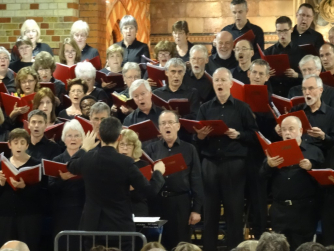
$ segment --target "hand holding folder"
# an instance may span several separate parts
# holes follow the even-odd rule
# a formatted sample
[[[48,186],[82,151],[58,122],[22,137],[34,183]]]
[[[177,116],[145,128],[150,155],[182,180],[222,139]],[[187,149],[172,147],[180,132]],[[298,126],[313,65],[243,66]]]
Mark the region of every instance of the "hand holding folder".
[[[22,107],[26,106],[29,108],[27,112],[23,114],[21,114],[19,118],[23,123],[23,120],[27,120],[28,113],[32,110],[33,103],[32,102],[34,98],[35,94],[35,93],[30,94],[20,98],[21,97],[16,97],[8,94],[6,93],[1,93],[1,96],[4,108],[5,111],[8,116],[11,114],[15,107]]]
[[[125,87],[123,76],[122,74],[118,73],[108,72],[110,73],[106,74],[105,73],[100,71],[96,71],[96,76],[95,81],[100,84],[102,84],[102,80],[106,83],[110,83],[117,84],[112,88],[117,88],[121,89]]]
[[[22,179],[26,185],[32,185],[37,183],[41,181],[41,166],[40,164],[35,166],[29,167],[25,167],[18,169],[5,157],[3,153],[1,155],[1,165],[2,171],[6,178],[6,180],[11,187],[16,191],[18,189],[13,184],[11,180],[11,178],[15,181],[20,182],[21,180]]]
[[[142,159],[148,161],[151,165],[151,171],[153,167],[153,166],[160,161],[161,161],[164,163],[165,167],[165,173],[162,175],[164,176],[168,176],[175,173],[185,170],[188,168],[186,164],[182,154],[181,153],[177,154],[167,157],[154,161],[144,152],[143,151]]]
[[[301,104],[305,103],[305,98],[302,96],[297,96],[290,99],[286,98],[273,94],[272,95],[272,101],[277,108],[280,113],[283,114],[291,110],[291,108],[299,104]]]
[[[334,185],[334,170],[330,169],[314,169],[310,171],[307,172],[316,179],[319,184],[324,185]]]
[[[116,107],[120,108],[122,106],[129,107],[135,110],[136,108],[137,110],[137,106],[134,100],[132,99],[130,99],[125,96],[118,93],[114,91],[111,95],[112,97],[113,103]]]
[[[196,133],[196,131],[194,127],[199,130],[207,126],[212,128],[212,131],[206,136],[220,136],[225,135],[229,128],[228,127],[222,120],[203,120],[199,121],[184,119],[180,118],[179,121],[182,127],[183,127],[190,133]]]
[[[147,64],[146,66],[147,68],[148,78],[152,79],[152,80],[158,84],[160,79],[160,81],[165,80],[167,83],[168,79],[167,76],[165,74],[165,68],[163,67],[158,66],[151,64]],[[160,85],[159,87],[161,87]]]
[[[43,174],[47,176],[58,178],[60,178],[60,172],[65,173],[69,172],[68,171],[67,168],[67,164],[57,162],[44,159],[42,159],[42,164]],[[69,179],[76,179],[81,178],[81,176],[73,175],[73,177]]]
[[[267,139],[259,132],[256,132],[257,137],[266,155],[267,153],[272,158],[278,156],[284,159],[282,163],[278,165],[278,168],[280,168],[292,165],[296,165],[300,163],[300,161],[304,159],[304,157],[295,139],[291,139],[283,141],[280,141],[272,143]]]

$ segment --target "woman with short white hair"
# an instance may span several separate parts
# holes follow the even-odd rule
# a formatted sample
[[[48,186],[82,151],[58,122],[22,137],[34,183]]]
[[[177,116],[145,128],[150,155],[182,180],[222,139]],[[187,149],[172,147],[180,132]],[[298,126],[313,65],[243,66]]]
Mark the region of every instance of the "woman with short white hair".
[[[9,69],[10,59],[11,61],[11,56],[7,49],[2,46],[0,46],[0,83],[4,83],[9,93],[13,93],[16,92],[15,84],[15,80],[14,73],[13,71]]]
[[[147,44],[140,42],[136,39],[136,35],[138,31],[138,25],[136,20],[133,16],[129,15],[126,15],[121,19],[120,24],[120,28],[123,38],[122,42],[115,43],[121,46],[124,50],[123,62],[123,66],[126,62],[147,63],[145,62],[147,61],[140,56],[144,55],[149,58],[150,56],[149,50]]]
[[[98,50],[88,45],[86,41],[90,30],[88,25],[87,22],[81,20],[77,20],[79,21],[74,22],[71,28],[70,32],[71,36],[76,42],[81,51],[81,60],[83,61],[87,59],[91,59],[99,55]]]
[[[31,41],[33,46],[33,50],[32,55],[35,56],[40,52],[42,51],[46,51],[50,53],[53,57],[53,52],[49,45],[45,43],[41,43],[42,40],[40,38],[41,32],[40,28],[34,19],[28,19],[22,24],[21,31],[21,36],[27,36]],[[11,57],[11,63],[20,59],[20,55],[18,50],[19,49],[14,46],[12,50]]]
[[[97,100],[107,102],[105,103],[110,104],[110,99],[104,90],[95,86],[96,69],[95,68],[90,62],[79,62],[76,67],[75,70],[76,77],[79,78],[87,83],[88,87],[88,91],[87,91],[86,95],[90,95],[95,97]]]
[[[78,230],[80,220],[85,200],[84,184],[83,180],[68,172],[64,172],[59,171],[60,178],[49,177],[49,188],[52,194],[54,227],[53,230],[54,236],[61,231],[66,230]],[[65,143],[66,149],[63,153],[54,158],[53,161],[64,163],[69,162],[72,156],[80,149],[83,140],[85,136],[84,131],[80,123],[75,119],[72,120],[65,123],[62,134],[62,141]],[[71,237],[69,242],[70,250],[76,250],[79,246],[79,237]],[[61,238],[59,242],[59,250],[66,250],[66,239]]]

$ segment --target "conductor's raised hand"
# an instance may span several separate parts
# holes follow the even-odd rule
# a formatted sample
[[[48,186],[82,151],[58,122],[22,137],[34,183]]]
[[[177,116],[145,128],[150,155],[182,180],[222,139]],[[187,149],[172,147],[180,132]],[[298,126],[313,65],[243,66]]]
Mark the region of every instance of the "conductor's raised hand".
[[[153,170],[156,171],[160,171],[163,175],[165,172],[165,165],[162,161],[158,161],[160,162],[155,163]]]
[[[198,223],[201,219],[201,215],[200,214],[195,212],[191,212],[188,223],[188,225],[194,225]]]
[[[279,156],[271,157],[266,149],[267,160],[267,164],[271,167],[276,167],[283,163],[284,162],[284,158]]]
[[[11,183],[15,188],[19,188],[21,189],[26,188],[24,187],[26,186],[24,181],[21,176],[20,181],[18,181],[14,180],[11,176],[10,178]]]
[[[213,131],[213,128],[209,126],[206,126],[200,129],[198,129],[195,127],[192,128],[196,131],[198,139],[202,140],[206,138],[205,137]]]
[[[89,131],[84,138],[82,146],[81,150],[82,149],[86,151],[86,152],[96,147],[100,142],[101,141],[95,141],[97,137],[97,132],[92,131],[92,132]]]

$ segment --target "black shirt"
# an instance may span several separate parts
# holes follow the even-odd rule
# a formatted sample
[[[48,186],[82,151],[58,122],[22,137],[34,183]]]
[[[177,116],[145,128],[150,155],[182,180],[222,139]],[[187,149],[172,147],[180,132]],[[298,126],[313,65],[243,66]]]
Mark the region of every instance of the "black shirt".
[[[323,92],[321,96],[321,100],[327,105],[333,108],[334,108],[334,88],[325,84],[323,84]],[[291,87],[288,94],[288,98],[290,99],[296,96],[303,96],[302,87],[302,85]]]
[[[201,152],[205,157],[217,159],[225,157],[246,157],[248,150],[248,144],[249,144],[256,140],[255,133],[258,129],[252,112],[248,104],[234,98],[230,95],[227,101],[222,105],[216,96],[214,99],[201,105],[196,120],[223,120],[228,127],[240,132],[240,137],[237,139],[231,139],[225,135],[223,136],[207,137],[203,140],[196,139],[200,145]]]
[[[267,163],[267,157],[260,171],[261,174],[272,178],[272,192],[274,201],[296,200],[312,198],[316,195],[317,184],[310,174],[308,174],[306,170],[297,165],[279,168],[275,167],[270,167]],[[316,168],[316,167],[325,160],[320,149],[313,145],[303,142],[302,141],[300,148],[303,154],[304,158],[309,160],[312,164],[312,168]]]
[[[190,113],[186,115],[183,116],[183,118],[190,119],[195,119],[200,105],[199,95],[197,90],[193,88],[189,89],[183,84],[182,83],[178,90],[174,92],[170,90],[169,86],[167,85],[163,87],[156,89],[153,93],[159,97],[167,101],[171,99],[188,99],[188,100],[190,104]]]
[[[278,42],[272,46],[266,49],[264,52],[265,55],[270,55],[287,54],[289,58],[290,67],[296,72],[298,73],[298,78],[294,78],[283,76],[274,76],[269,79],[271,83],[273,88],[273,93],[287,98],[289,91],[291,87],[302,84],[302,76],[300,72],[299,66],[299,62],[305,54],[295,43],[291,42],[285,48]]]
[[[23,62],[20,60],[12,62],[11,62],[9,66],[9,68],[15,72],[16,73],[18,73],[20,69],[23,69],[21,68],[32,66],[33,62]]]
[[[188,168],[187,169],[170,175],[165,177],[165,184],[162,190],[171,192],[182,193],[191,192],[193,199],[193,206],[192,211],[194,212],[201,213],[201,209],[203,202],[203,187],[202,183],[200,162],[195,148],[193,145],[183,141],[178,138],[170,149],[167,144],[164,140],[160,140],[149,145],[145,150],[145,151],[153,160],[157,160],[180,153],[182,154]]]
[[[98,53],[97,49],[92,47],[87,44],[86,44],[82,51],[81,52],[81,61],[83,61],[87,59],[89,60],[95,58],[93,57],[99,56],[99,51]]]
[[[58,117],[70,120],[74,118],[76,116],[72,115],[68,115],[66,109],[64,109],[60,111],[58,115]]]
[[[13,71],[12,71],[9,69],[8,68],[6,76],[2,79],[2,81],[5,85],[9,93],[15,93],[16,91],[15,83],[15,79]]]
[[[124,52],[122,65],[123,65],[127,62],[146,63],[146,60],[140,56],[144,55],[149,58],[150,58],[149,48],[148,48],[147,44],[141,42],[136,39],[135,39],[133,43],[127,47],[126,46],[123,39],[121,42],[116,43],[124,49]]]
[[[44,51],[48,52],[53,56],[54,56],[53,52],[49,45],[45,43],[36,43],[36,46],[33,51],[33,56],[36,56],[39,52]],[[11,56],[11,62],[17,61],[20,60],[20,55],[15,53],[14,51],[16,50],[12,49]]]
[[[6,182],[4,186],[0,186],[0,205],[1,203],[0,212],[0,216],[6,216],[33,215],[42,213],[41,208],[41,184],[40,182],[36,184],[32,185],[26,185],[26,187],[22,189],[18,188],[15,192],[12,187]],[[31,156],[28,161],[16,169],[20,169],[24,167],[29,167],[34,166],[39,164],[41,162]]]
[[[35,144],[30,143],[27,152],[28,154],[37,159],[40,160],[43,158],[48,160],[52,160],[55,156],[57,156],[61,153],[61,149],[59,145],[43,136],[43,137],[38,143],[34,145]]]
[[[61,208],[66,207],[76,206],[83,207],[85,199],[84,182],[82,178],[76,179],[63,180],[59,177],[60,178],[49,177],[49,189],[53,196],[53,207]],[[66,163],[69,162],[71,158],[66,149],[63,153],[53,158],[53,162],[54,161],[62,163]]]
[[[125,126],[129,126],[137,123],[142,122],[146,120],[150,120],[158,127],[159,121],[158,123],[159,117],[160,115],[163,110],[162,108],[156,106],[153,103],[150,111],[148,115],[144,113],[138,108],[128,115],[124,120],[123,125]]]
[[[253,55],[252,60],[259,58],[261,58],[260,57],[257,46],[258,43],[262,50],[264,49],[264,34],[262,28],[249,22],[249,20],[247,20],[247,22],[245,26],[240,30],[239,30],[235,24],[228,25],[223,28],[222,31],[227,31],[231,33],[233,37],[234,40],[247,32],[247,31],[252,30],[255,36],[255,38],[253,42],[254,53],[254,57]]]
[[[61,80],[55,79],[53,76],[50,81],[50,82],[54,83],[55,87],[56,95],[61,101],[62,99],[63,94],[67,94],[66,93],[65,85]]]
[[[205,74],[204,73],[202,77],[198,79],[196,77],[192,70],[190,70],[185,73],[183,81],[183,85],[185,85],[188,89],[192,89],[193,88],[197,90],[200,96],[200,101],[204,103],[212,99],[215,95],[213,88],[212,82],[207,78]]]
[[[105,91],[101,88],[95,87],[91,93],[89,95],[93,96],[94,97],[99,101],[101,101],[106,102],[110,107],[112,104],[111,95],[109,99],[109,97]]]
[[[297,26],[296,24],[291,35],[291,40],[298,45],[309,44],[310,44],[314,45],[317,51],[319,51],[320,47],[325,43],[323,38],[322,34],[310,28],[300,35],[298,31],[297,30]]]
[[[207,63],[205,68],[208,73],[212,76],[215,70],[221,67],[224,67],[230,70],[234,68],[238,65],[238,61],[235,58],[234,52],[232,50],[231,56],[227,59],[221,59],[218,54],[219,53],[212,54],[209,58],[209,62]]]
[[[331,148],[334,144],[334,109],[322,102],[320,108],[316,111],[312,113],[310,107],[306,104],[300,104],[292,108],[291,111],[292,112],[300,110],[304,110],[305,113],[312,127],[319,127],[325,134],[325,139],[323,140],[316,138],[310,136],[306,133],[303,134],[302,139],[306,141],[307,143],[315,145],[322,149],[325,155],[327,150]]]
[[[184,62],[188,62],[190,58],[190,49],[195,45],[191,43],[192,42],[187,41],[188,46],[188,50],[184,56],[180,56],[179,53],[177,57],[181,58]]]

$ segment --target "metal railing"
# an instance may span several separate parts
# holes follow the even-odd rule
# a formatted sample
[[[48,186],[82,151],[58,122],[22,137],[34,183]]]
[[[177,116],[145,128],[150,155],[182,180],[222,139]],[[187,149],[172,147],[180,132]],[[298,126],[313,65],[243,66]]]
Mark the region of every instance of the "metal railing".
[[[79,236],[80,238],[80,251],[84,250],[82,245],[83,241],[83,236],[89,236],[93,237],[93,248],[95,245],[95,237],[97,236],[102,237],[106,237],[106,248],[108,248],[108,237],[114,237],[118,236],[119,237],[118,244],[118,248],[121,249],[122,247],[122,237],[131,237],[132,241],[132,251],[136,250],[135,249],[135,238],[138,237],[142,239],[144,246],[147,242],[146,236],[142,234],[137,232],[119,232],[97,231],[60,231],[56,236],[54,242],[54,251],[59,251],[59,245],[58,247],[60,237],[65,236],[67,237],[67,241],[66,243],[67,247],[66,250],[69,251],[69,237],[72,236]],[[60,250],[63,251],[65,250]]]

